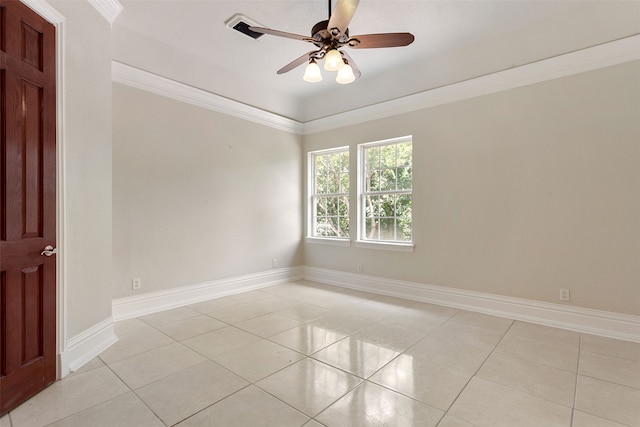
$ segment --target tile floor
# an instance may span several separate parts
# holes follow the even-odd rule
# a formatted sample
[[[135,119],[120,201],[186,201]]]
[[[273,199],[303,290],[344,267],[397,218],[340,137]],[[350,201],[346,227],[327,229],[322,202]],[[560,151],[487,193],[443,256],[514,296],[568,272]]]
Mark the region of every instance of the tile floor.
[[[0,419],[0,427],[75,426],[89,427],[152,426],[278,426],[426,426],[591,427],[640,426],[640,345],[428,304],[298,281],[222,298],[116,323],[119,341],[77,372],[56,383]]]

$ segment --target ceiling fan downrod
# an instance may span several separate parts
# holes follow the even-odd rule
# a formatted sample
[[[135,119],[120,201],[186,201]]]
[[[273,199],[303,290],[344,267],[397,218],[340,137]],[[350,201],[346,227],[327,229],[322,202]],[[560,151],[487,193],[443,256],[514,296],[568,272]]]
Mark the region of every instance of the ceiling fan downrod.
[[[348,27],[354,15],[360,0],[336,0],[336,11],[332,10],[332,0],[327,0],[328,4],[329,19],[316,23],[312,28],[310,37],[267,28],[255,27],[249,27],[250,31],[286,38],[299,40],[313,44],[316,49],[306,53],[295,59],[277,71],[277,74],[284,74],[305,63],[314,70],[314,77],[308,81],[320,81],[317,75],[317,60],[325,60],[325,69],[329,71],[343,71],[336,81],[343,84],[349,83],[359,78],[361,73],[353,60],[345,50],[339,50],[345,47],[356,49],[369,49],[407,46],[414,41],[414,36],[410,33],[387,33],[358,35],[350,37]]]

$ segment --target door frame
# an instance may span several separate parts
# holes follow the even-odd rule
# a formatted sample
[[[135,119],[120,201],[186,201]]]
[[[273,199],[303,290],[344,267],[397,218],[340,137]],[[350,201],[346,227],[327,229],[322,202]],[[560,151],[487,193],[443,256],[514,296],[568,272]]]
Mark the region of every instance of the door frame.
[[[56,378],[60,379],[69,374],[69,367],[62,364],[62,356],[67,350],[67,316],[65,300],[66,288],[65,272],[66,268],[65,255],[65,225],[66,221],[65,210],[66,191],[65,182],[66,171],[64,165],[65,152],[64,89],[64,66],[66,41],[65,34],[65,17],[52,6],[44,0],[19,0],[55,27],[56,33],[55,47],[56,69],[56,245],[58,249],[56,256],[56,370]]]

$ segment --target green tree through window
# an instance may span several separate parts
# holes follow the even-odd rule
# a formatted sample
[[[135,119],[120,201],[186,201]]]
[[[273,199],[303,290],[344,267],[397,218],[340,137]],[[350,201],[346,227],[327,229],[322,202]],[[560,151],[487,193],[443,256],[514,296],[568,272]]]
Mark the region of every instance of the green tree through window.
[[[362,163],[361,168],[361,220],[362,224],[361,239],[377,241],[412,242],[412,141],[410,137],[405,137],[397,139],[360,145]]]
[[[349,157],[348,146],[344,148],[310,153],[310,163],[313,179],[311,191],[312,195],[312,213],[311,236],[318,237],[349,238]]]

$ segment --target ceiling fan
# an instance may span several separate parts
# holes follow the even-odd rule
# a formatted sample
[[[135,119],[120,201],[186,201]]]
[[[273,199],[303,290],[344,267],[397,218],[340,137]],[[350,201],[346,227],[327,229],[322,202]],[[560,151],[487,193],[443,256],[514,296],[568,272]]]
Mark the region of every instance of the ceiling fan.
[[[406,46],[414,42],[414,36],[408,32],[394,33],[370,34],[350,36],[348,26],[354,16],[359,0],[337,0],[333,14],[331,10],[331,0],[328,0],[329,19],[316,23],[312,28],[310,37],[271,29],[252,26],[248,28],[254,32],[266,34],[308,42],[315,45],[317,49],[308,52],[278,70],[276,74],[284,74],[303,64],[308,63],[303,79],[310,82],[318,82],[323,79],[317,61],[325,59],[324,68],[329,71],[338,71],[336,82],[343,84],[351,83],[362,75],[349,53],[339,49],[346,47],[357,49],[382,48]]]

